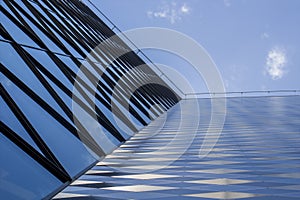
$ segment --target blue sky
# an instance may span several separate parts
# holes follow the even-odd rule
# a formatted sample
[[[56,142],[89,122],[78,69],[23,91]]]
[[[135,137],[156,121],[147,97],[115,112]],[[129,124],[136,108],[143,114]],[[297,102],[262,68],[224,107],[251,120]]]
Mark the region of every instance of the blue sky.
[[[100,0],[93,0],[93,3],[104,13],[123,31],[134,28],[151,27],[160,27],[172,29],[183,33],[193,38],[206,49],[216,64],[221,74],[227,91],[269,90],[288,89],[299,89],[300,83],[299,77],[300,73],[300,0],[180,0]],[[186,77],[192,79],[185,69],[189,68],[186,63],[177,58],[164,52],[154,51],[145,51],[154,62],[164,64],[174,68]],[[192,83],[198,92],[205,92],[206,90],[204,83],[199,77],[195,77]]]

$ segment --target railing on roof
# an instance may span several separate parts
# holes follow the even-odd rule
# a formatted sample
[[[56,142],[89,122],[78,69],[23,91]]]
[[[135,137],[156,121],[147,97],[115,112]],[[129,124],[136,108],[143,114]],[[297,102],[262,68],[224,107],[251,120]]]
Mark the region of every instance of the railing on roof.
[[[193,93],[186,93],[185,95],[185,99],[196,98],[211,98],[230,97],[252,97],[271,96],[285,96],[296,95],[300,95],[300,90],[254,90],[253,91],[249,91],[229,92],[217,92]]]

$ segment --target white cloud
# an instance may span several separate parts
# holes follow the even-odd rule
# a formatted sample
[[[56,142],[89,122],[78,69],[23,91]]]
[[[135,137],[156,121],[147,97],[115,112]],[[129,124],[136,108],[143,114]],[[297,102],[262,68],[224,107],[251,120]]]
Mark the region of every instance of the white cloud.
[[[281,79],[285,73],[286,72],[285,70],[287,62],[286,54],[284,49],[277,47],[275,47],[269,51],[266,60],[266,72],[270,75],[273,80]]]
[[[182,13],[187,13],[187,15],[190,11],[190,9],[187,5],[187,4],[184,3],[181,7],[180,10]]]
[[[267,39],[271,36],[267,33],[265,32],[261,34],[261,39]]]
[[[189,6],[185,3],[179,5],[175,2],[168,3],[164,2],[164,3],[160,5],[158,9],[154,11],[148,11],[147,13],[148,17],[152,18],[152,17],[156,18],[160,18],[168,20],[171,24],[173,24],[181,20],[183,16],[189,14],[191,10]]]

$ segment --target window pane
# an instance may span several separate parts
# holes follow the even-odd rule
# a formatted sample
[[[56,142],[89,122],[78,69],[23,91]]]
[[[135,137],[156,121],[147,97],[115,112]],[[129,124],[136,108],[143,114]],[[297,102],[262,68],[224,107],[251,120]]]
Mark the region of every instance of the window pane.
[[[94,162],[95,158],[89,153],[84,145],[73,135],[54,118],[44,110],[30,98],[25,94],[17,87],[13,83],[11,86],[6,88],[8,92],[15,101],[19,107],[23,112],[33,126],[58,159],[66,169],[71,176],[74,176]]]
[[[1,12],[0,15],[1,19],[1,23],[5,28],[7,31],[18,43],[23,44],[29,45],[31,46],[38,47],[38,45],[29,37],[17,26],[8,18]],[[1,3],[1,7],[2,5],[8,12],[12,14],[12,13],[7,7],[5,3]],[[2,47],[1,48],[2,50]]]
[[[1,60],[4,66],[5,66],[16,76],[23,82],[32,90],[44,100],[46,100],[48,104],[63,116],[67,118],[65,114],[61,108],[60,108],[52,97],[49,93],[36,77],[26,64],[13,48],[12,48],[10,44],[2,43],[0,43],[1,52],[0,56],[0,60]],[[47,62],[47,60],[44,61]],[[43,55],[42,53],[41,56]]]
[[[63,184],[34,160],[25,153],[9,140],[2,134],[0,134],[0,161],[1,159],[0,168],[0,189],[1,199],[9,200],[10,199],[40,199],[44,197]]]
[[[41,153],[41,152],[29,135],[22,125],[18,120],[10,109],[1,97],[0,99],[0,111],[1,109],[0,116],[0,120],[4,123],[11,129],[15,132],[21,137],[38,151]]]

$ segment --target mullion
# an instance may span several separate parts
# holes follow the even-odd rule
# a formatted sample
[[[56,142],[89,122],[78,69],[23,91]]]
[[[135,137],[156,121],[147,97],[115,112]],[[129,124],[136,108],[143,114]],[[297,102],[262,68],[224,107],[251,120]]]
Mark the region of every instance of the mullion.
[[[89,24],[93,31],[97,33],[96,35],[101,35],[105,37],[105,39],[104,40],[114,35],[114,34],[115,33],[106,31],[106,26],[103,22],[99,20],[95,20],[92,16],[92,12],[90,13],[83,13],[83,19],[87,19],[89,20],[85,20],[87,24]],[[74,1],[71,3],[76,4],[77,7],[81,7],[80,8],[81,13],[83,11],[81,10],[89,12],[90,11],[89,8],[79,2]],[[101,30],[103,31],[100,31]]]
[[[138,55],[134,54],[134,56],[130,59],[131,63],[133,60],[138,61],[142,63],[145,63],[142,60]],[[121,46],[123,46],[127,49],[131,49],[117,36],[115,36],[116,38],[115,40],[119,42],[120,42]],[[96,20],[97,18],[99,22],[101,22],[103,21],[88,8],[86,8],[86,9],[91,15],[95,17]],[[110,36],[114,35],[114,33],[107,25],[103,23],[105,27],[106,26],[107,27],[107,31],[110,32],[111,35]],[[173,90],[169,88],[165,82],[161,80],[162,83],[164,83],[164,85],[172,91],[174,92]],[[156,74],[149,66],[149,68],[152,73],[152,74],[156,75]]]
[[[108,79],[105,79],[108,77],[104,77],[104,79],[109,83],[107,84],[112,83],[111,86],[114,85],[112,82],[108,81]]]
[[[0,132],[7,138],[12,142],[19,148],[21,149],[28,155],[53,175],[63,183],[71,181],[71,177],[64,171],[60,168],[55,165],[52,161],[46,158],[36,150],[22,138],[20,136],[7,126],[1,121],[0,122]]]
[[[25,1],[24,3],[27,7],[34,15],[36,18],[41,24],[41,25],[38,23],[29,15],[26,17],[36,26],[51,40],[63,51],[68,55],[72,57],[72,55],[71,53],[66,47],[55,35],[47,25],[51,26],[52,29],[53,27],[52,23],[47,20],[40,12],[29,3]],[[25,11],[24,15],[28,14]],[[49,17],[49,13],[46,12],[46,13]],[[46,11],[44,10],[43,10],[44,12]]]
[[[43,27],[38,23],[27,13],[17,4],[13,1],[13,2],[18,9],[35,25],[51,40],[62,49],[65,53],[70,55],[71,59],[75,61],[76,62],[78,62],[75,58],[64,46],[63,44],[59,45],[60,43],[58,42],[57,44],[57,40],[54,37],[53,39],[54,34],[51,34],[45,30],[45,27],[47,27],[47,26]],[[24,26],[27,28],[24,28],[32,31],[28,32],[27,30],[27,35],[31,38],[40,46],[45,49],[46,52],[51,52],[48,48],[40,39],[34,32],[34,31],[29,28],[28,24],[24,21],[22,26],[20,23],[15,24],[21,28]],[[28,9],[32,10],[33,9],[31,5],[27,2],[28,6]],[[39,11],[33,10],[34,15],[36,15],[38,12]],[[26,4],[26,1],[23,3]],[[38,18],[37,15],[36,17]],[[41,20],[40,21],[41,23]]]
[[[102,74],[103,77],[105,81],[109,84],[111,88],[114,88],[115,84],[108,79],[107,78],[105,74]],[[150,108],[152,106],[149,105],[146,107]],[[106,48],[110,48],[108,49],[113,50],[109,47]],[[97,59],[96,55],[95,58]],[[152,104],[154,103],[153,101]],[[145,101],[144,103],[146,103]]]
[[[124,65],[127,69],[128,70],[132,70],[136,67],[131,65],[133,64],[131,63],[130,62],[128,58],[128,53],[132,53],[134,52],[129,52],[125,54],[120,56],[118,59],[122,61],[124,61],[122,62],[126,65]],[[138,80],[142,80],[143,79],[139,74],[133,73],[131,73],[135,76],[137,76],[137,79],[133,79],[132,81],[137,82]],[[150,108],[152,103],[153,104],[154,104],[153,99],[145,97],[149,102],[150,100],[150,104],[146,104],[148,108]],[[133,83],[133,85],[138,85],[136,84],[140,85],[140,83],[136,83],[138,84]],[[139,63],[142,64],[144,63]],[[145,101],[144,103],[146,103]]]
[[[124,74],[129,70],[127,68],[126,70],[121,67],[122,65],[118,63],[120,62],[124,65],[128,65],[126,64],[121,60],[119,59],[114,61],[112,66],[115,72],[116,71],[120,76]],[[142,83],[137,81],[143,77],[138,75],[135,73],[128,73],[128,75],[132,77],[128,83],[129,85],[130,83],[130,87],[136,87],[134,86],[139,85]],[[137,72],[133,69],[130,69],[131,72]],[[114,66],[115,65],[119,66],[118,67],[118,68]],[[118,72],[118,70],[120,70],[123,72]]]
[[[88,132],[77,119],[69,109],[64,102],[46,80],[43,76],[36,68],[32,62],[34,60],[26,51],[22,49],[22,47],[17,44],[10,35],[6,32],[5,35],[7,38],[13,41],[11,44],[16,51],[17,51],[20,56],[25,62],[29,68],[35,75],[39,80],[43,86],[47,89],[50,94],[54,99],[57,103],[71,120],[76,120],[78,127],[80,131],[86,134],[85,138],[84,136],[85,142],[91,142],[95,144],[93,149],[101,155],[105,155],[104,154],[103,150],[99,147],[97,145],[93,139],[94,138],[89,137]],[[1,23],[0,26],[1,28]]]
[[[32,125],[26,117],[21,110],[10,96],[9,94],[2,85],[0,82],[0,92],[1,96],[6,103],[17,118],[28,133],[32,139],[47,158],[50,160],[65,173],[68,174],[64,168],[49,148],[46,144]]]
[[[124,103],[129,101],[129,99],[125,100],[127,99],[123,98],[128,96],[126,90],[126,88],[122,87],[120,87],[118,91],[119,93],[120,91],[119,95],[116,95],[113,97],[117,98],[120,104],[125,106],[129,103]],[[116,80],[112,81],[106,74],[102,74],[101,76],[106,82],[110,87],[109,93],[112,97],[114,89],[115,88],[117,83]],[[148,116],[149,113],[136,101],[134,101],[135,106],[147,116]],[[136,118],[138,117],[138,118],[144,125],[147,124],[140,116],[139,118],[137,112],[136,113],[135,109],[131,108],[130,111]],[[117,93],[115,92],[115,94],[119,94]]]
[[[81,140],[83,136],[84,137],[82,133],[78,130],[66,120],[50,106],[41,98],[36,94],[27,86],[19,79],[14,75],[7,69],[1,64],[0,65],[0,71],[7,77],[15,84],[33,100],[38,104],[54,118],[68,130],[78,139]],[[95,144],[88,142],[90,143],[86,143],[86,145],[95,149]]]
[[[11,81],[17,86],[33,100],[39,105],[46,111],[62,125],[68,130],[76,137],[79,138],[79,136],[77,132],[78,130],[71,124],[45,101],[40,97],[24,83],[17,77],[11,72],[3,65],[0,62],[0,72],[1,72]]]
[[[78,27],[81,27],[81,30],[84,30],[86,34],[87,33],[91,33],[90,34],[85,36],[89,36],[89,40],[93,42],[94,44],[92,48],[94,48],[100,42],[98,38],[96,36],[94,32],[94,34],[92,33],[96,30],[90,27],[92,26],[85,26],[87,25],[91,25],[90,22],[90,20],[85,20],[88,18],[79,13],[74,11],[74,9],[66,9],[70,16],[72,16],[72,20],[76,21],[78,25]],[[68,6],[70,6],[69,4]]]
[[[58,9],[61,13],[65,15],[66,18],[64,18],[62,19],[67,27],[74,33],[76,37],[74,38],[81,40],[80,42],[81,46],[82,44],[88,53],[93,47],[94,49],[95,45],[91,44],[91,40],[88,40],[88,35],[82,32],[79,32],[80,29],[76,23],[74,23],[71,25],[66,21],[70,20],[71,22],[71,18],[70,17],[66,15],[67,11],[64,4],[61,2],[53,1],[49,1],[52,3],[55,5],[56,5],[56,9]]]
[[[111,96],[113,93],[113,89],[115,86],[116,85],[115,82],[110,79],[106,74],[102,73],[98,67],[96,66],[94,62],[92,62],[88,57],[87,59],[90,64],[95,70],[99,74],[109,87],[107,87],[102,83],[101,82],[99,83],[102,88],[106,89],[106,90]],[[140,107],[141,110],[144,110],[141,112],[144,112],[147,116],[148,114],[148,112],[139,106],[142,106],[137,104],[137,105],[135,106]],[[127,105],[123,103],[122,104],[122,98],[121,100],[119,96],[118,100],[121,105]],[[147,124],[142,118],[138,117],[140,121],[144,124]],[[122,87],[121,89],[123,94],[126,96],[126,92]],[[135,111],[131,110],[130,112],[133,114],[132,112],[135,112],[134,116],[137,116]],[[89,76],[93,77],[94,75],[89,73],[88,76],[91,77]],[[95,55],[94,56],[95,58]]]
[[[90,94],[94,95],[94,90],[87,84],[78,76],[62,62],[56,57],[52,55],[49,52],[49,55],[56,64],[68,79],[73,85],[76,77],[76,79]],[[119,112],[115,114],[124,122],[127,122],[127,126],[131,128],[133,131],[137,131],[134,125],[129,121],[128,120],[122,112]],[[101,110],[95,105],[93,103],[87,95],[82,94],[85,99],[91,106],[95,106],[95,110],[98,115],[100,115],[100,118],[105,119],[105,118]],[[107,109],[111,110],[111,107],[99,94],[95,93],[95,95],[96,99],[102,103]],[[34,61],[39,68],[44,68],[39,64],[36,62],[38,61]],[[96,80],[96,77],[93,77],[91,81]],[[110,122],[109,121],[107,118],[106,123]],[[93,76],[91,75],[93,74],[89,73],[90,76],[88,77]],[[89,70],[85,68],[85,70],[83,71]],[[46,69],[42,70],[45,71],[45,70]],[[55,81],[58,82],[60,81]]]
[[[134,61],[135,59],[132,57],[136,57],[134,53],[133,52],[129,52],[126,56],[125,58],[127,62],[131,64],[131,66],[132,64],[134,69],[135,67],[136,66],[143,65],[147,65],[140,59],[136,60],[136,61]],[[155,90],[156,89],[152,87],[152,85],[146,89],[149,89],[149,91],[143,91],[146,92],[146,93],[150,91],[150,92],[154,92]],[[151,98],[152,103],[150,104],[154,104],[154,102],[159,104],[161,103],[156,100]],[[153,80],[154,79],[148,76],[150,80],[152,80],[151,82],[153,82]],[[151,72],[153,71],[148,67],[147,69]],[[145,84],[146,83],[150,81],[145,80]],[[161,79],[155,79],[158,81]],[[140,70],[139,68],[136,70]],[[143,78],[140,79],[143,80]],[[138,63],[136,62],[137,61],[138,61]],[[162,81],[161,83],[163,83]]]
[[[56,9],[61,9],[60,12],[64,11],[65,16],[67,20],[69,20],[74,27],[79,31],[77,32],[81,34],[80,35],[85,41],[91,49],[95,47],[97,43],[98,42],[93,41],[92,38],[88,32],[84,30],[76,18],[78,17],[78,13],[74,13],[72,9],[70,9],[70,2],[60,2],[54,1],[55,3],[59,5],[59,8]],[[53,1],[51,2],[53,3]]]
[[[160,93],[158,92],[154,93],[155,96],[160,96],[158,97],[163,98],[167,99],[165,101],[170,103],[171,104],[170,106],[174,104],[174,102],[178,102],[178,100],[177,96],[173,93],[171,91],[169,88],[158,84],[155,84],[154,87],[158,89],[155,91],[160,91]],[[160,95],[163,91],[164,95]]]
[[[77,97],[65,86],[54,76],[32,57],[28,55],[37,68],[41,70],[42,74],[43,73],[51,80],[71,98],[80,105],[84,107],[83,108],[89,115],[93,117],[93,111],[84,103]],[[106,129],[110,131],[112,135],[116,137],[119,141],[124,141],[124,139],[121,135],[118,130],[114,128],[114,127],[111,123],[105,116],[100,109],[96,109],[98,122],[103,125]],[[76,89],[79,89],[81,94],[87,101],[91,103],[91,100],[86,96],[84,91],[79,87]],[[72,121],[72,117],[75,118],[71,112],[64,103],[65,110],[66,109],[68,113],[69,111],[69,115],[66,113]],[[72,81],[70,77],[64,73],[69,79],[74,85],[74,81]],[[83,129],[83,126],[79,126],[82,127]],[[78,122],[78,123],[82,124],[79,122]]]
[[[114,66],[115,64],[120,66],[115,60],[114,62],[111,66],[112,68],[107,67],[106,71],[110,73],[119,74],[114,77],[120,79],[120,77],[124,74],[121,72],[117,70],[120,69]],[[127,80],[122,79],[127,86],[127,87],[132,88],[134,88],[138,83],[137,84],[133,83],[131,83],[135,81],[135,78],[131,76],[133,75],[131,74],[127,74],[132,78],[128,77]],[[138,97],[134,96],[133,97],[135,101],[133,102],[135,106],[136,105],[141,104],[136,101]],[[146,101],[148,100],[142,99],[143,106],[148,104],[150,103]],[[143,109],[143,113],[150,118],[148,115],[148,111],[147,111]],[[125,74],[126,70],[122,69]],[[134,110],[133,107],[132,110]]]
[[[56,5],[56,9],[49,3],[50,1],[46,0],[48,1],[43,1],[44,3],[52,9],[53,9],[53,11],[61,20],[68,29],[63,28],[63,26],[61,27],[63,31],[64,31],[79,44],[80,44],[82,48],[86,50],[88,52],[92,49],[88,46],[85,38],[81,37],[81,34],[71,25],[69,23],[66,18],[65,18],[59,14],[56,10],[57,9],[58,9],[61,14],[64,14],[63,9],[62,11],[58,4],[57,6],[56,4],[56,1],[51,1],[51,3],[53,3]],[[84,54],[81,56],[85,57],[86,55]],[[56,23],[59,24],[60,26],[60,23]],[[72,40],[67,40],[70,41]]]
[[[60,66],[59,64],[58,66]],[[102,101],[102,103],[103,103],[103,102]]]
[[[87,56],[85,54],[79,46],[72,40],[68,36],[67,38],[66,33],[70,35],[72,35],[72,33],[63,26],[60,21],[55,18],[50,12],[45,12],[49,10],[45,8],[38,2],[37,3],[40,7],[47,15],[52,21],[55,25],[55,27],[52,23],[48,23],[51,28],[57,33],[72,47],[83,57]],[[49,20],[45,19],[44,20],[48,22],[48,21]],[[55,11],[51,11],[53,12],[56,14],[58,14],[54,12]],[[45,17],[41,16],[42,17],[44,18]],[[71,52],[70,55],[72,55]],[[74,35],[73,37],[75,37]]]
[[[129,52],[126,56],[125,58],[128,63],[132,63],[130,64],[134,66],[133,67],[141,65],[146,65],[135,53],[131,52]],[[151,68],[149,67],[146,69],[149,70],[150,73],[153,73],[154,76],[155,74]],[[161,83],[167,87],[168,87],[161,79],[157,79],[160,80]],[[149,89],[151,90],[155,90],[155,87],[154,89],[151,85]],[[150,79],[152,78],[150,77],[149,77]]]
[[[148,116],[148,112],[142,109],[141,106],[142,105],[135,104],[138,108],[139,106],[139,110],[140,108],[142,112],[147,116]],[[115,83],[114,83],[110,81],[109,84],[110,82],[110,87],[113,88],[115,87],[117,81],[117,79]],[[154,103],[153,102],[149,104],[143,100],[142,100],[144,104],[145,102],[147,106],[145,107],[149,108],[152,106],[150,105]],[[102,75],[105,80],[107,78],[105,74],[103,73]],[[110,53],[109,56],[113,59],[114,59],[114,55],[113,57]],[[111,48],[106,46],[107,49],[108,48],[113,51]],[[117,58],[118,60],[122,60],[121,58]],[[127,69],[129,68],[130,70],[130,67],[126,67]],[[151,101],[150,99],[147,100]],[[136,103],[136,102],[137,101],[133,102]],[[101,47],[104,48],[105,48],[105,47]],[[134,78],[133,80],[135,80]]]
[[[34,59],[20,47],[16,43],[12,43],[12,45],[21,56],[22,58],[29,67],[48,91],[54,99],[58,104],[64,111],[71,120],[75,117],[62,100],[44,78],[35,68],[30,60]],[[101,118],[97,118],[100,119],[108,124],[109,125],[104,125],[108,130],[113,131],[112,133],[118,140],[123,141],[124,141],[124,139],[117,129],[115,129],[106,117],[101,113],[102,114]],[[57,59],[53,59],[55,57],[50,51],[47,51],[48,55],[51,57],[53,61],[57,63]],[[9,40],[14,41],[12,37],[7,33],[6,34],[6,38],[11,39]],[[38,43],[42,46],[47,49],[46,45],[45,45],[37,38],[40,42]],[[82,126],[80,122],[80,126],[82,129],[86,129]],[[88,131],[84,130],[84,133]],[[31,57],[30,59],[27,57]],[[100,153],[101,151],[99,147]]]
[[[148,89],[151,91],[140,92],[137,97],[140,101],[143,101],[143,104],[150,108],[151,104],[155,104],[153,103],[158,101],[162,102],[159,104],[166,104],[167,99],[161,98],[157,99],[156,95],[153,95],[157,93],[158,92],[154,90],[157,88],[155,88],[151,85],[150,84]],[[130,66],[131,64],[133,68],[138,65],[137,64],[137,60],[140,64],[144,62],[140,59],[136,57],[138,57],[135,53],[127,55],[125,59]],[[111,75],[115,81],[114,81],[106,75],[105,74],[103,78],[107,83],[110,87],[112,89],[114,88],[117,81],[115,80],[119,80],[117,76],[116,76],[114,72],[108,71],[107,73]],[[146,74],[142,73],[134,74],[134,76],[140,77],[137,79],[143,81],[144,77],[145,78]],[[89,28],[93,29],[95,25],[96,26],[100,26],[99,25],[98,23],[93,23],[86,27]],[[64,4],[64,8],[67,12],[69,11],[70,13],[70,7]],[[81,13],[77,13],[76,17],[77,19],[77,16],[80,22],[81,17]],[[141,106],[139,102],[135,101],[136,105],[140,107]],[[110,46],[110,50],[114,51],[118,50],[111,47]],[[126,83],[130,83],[135,81],[135,79],[128,82]],[[86,39],[92,42],[90,37]],[[144,98],[149,99],[145,102]],[[60,9],[61,13],[65,12]],[[118,41],[122,44],[122,40]],[[150,95],[146,95],[146,93],[150,93]],[[100,24],[103,21],[99,20]],[[149,79],[152,79],[150,75],[150,78],[148,75]],[[146,102],[151,100],[151,103],[148,102]],[[89,11],[88,7],[86,11]],[[135,59],[131,58],[135,56]],[[105,105],[108,106],[107,102]],[[103,22],[104,26],[106,25]],[[107,30],[108,32],[111,30]],[[111,44],[115,44],[114,42]],[[120,89],[123,90],[124,92],[124,89]],[[134,62],[132,61],[135,60]],[[108,101],[107,97],[106,98]],[[119,99],[120,101],[120,96]]]

